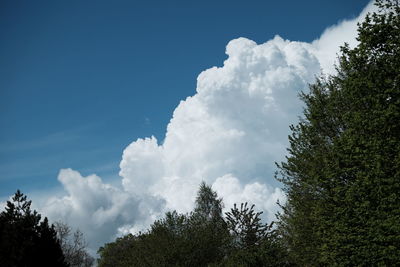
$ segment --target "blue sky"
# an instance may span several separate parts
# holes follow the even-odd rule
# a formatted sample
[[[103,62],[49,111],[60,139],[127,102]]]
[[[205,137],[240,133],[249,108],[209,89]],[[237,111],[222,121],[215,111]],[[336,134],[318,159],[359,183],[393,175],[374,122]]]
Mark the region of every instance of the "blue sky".
[[[338,47],[346,41],[355,46],[356,26],[373,7],[366,1],[337,1],[287,1],[4,1],[0,2],[0,203],[19,189],[33,199],[34,207],[52,220],[61,220],[85,232],[93,253],[101,245],[122,234],[142,230],[169,209],[187,213],[193,206],[193,197],[200,182],[204,180],[223,197],[227,209],[235,203],[251,202],[264,212],[265,220],[272,220],[277,209],[276,200],[285,201],[285,196],[273,174],[276,170],[273,162],[283,160],[290,125],[298,120],[302,106],[297,96],[320,72],[331,73]]]
[[[197,74],[210,67],[223,64],[225,46],[230,40],[239,37],[246,37],[260,43],[272,38],[276,33],[289,40],[311,41],[320,35],[326,27],[346,18],[354,18],[367,3],[367,1],[337,1],[301,1],[87,1],[3,1],[0,5],[0,26],[2,30],[0,44],[0,128],[0,196],[10,195],[18,188],[27,191],[54,187],[59,184],[55,178],[60,168],[75,168],[86,174],[94,172],[106,178],[117,174],[122,149],[139,137],[155,135],[161,141],[172,113],[178,102],[195,93]]]

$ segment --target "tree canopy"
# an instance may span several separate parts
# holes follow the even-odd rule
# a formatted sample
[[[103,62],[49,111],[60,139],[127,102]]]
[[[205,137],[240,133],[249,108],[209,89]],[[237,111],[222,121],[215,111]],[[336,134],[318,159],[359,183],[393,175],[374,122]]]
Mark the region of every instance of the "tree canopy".
[[[285,162],[281,163],[278,177],[284,184],[288,199],[280,218],[280,228],[294,261],[302,265],[337,265],[344,266],[355,265],[374,266],[381,265],[392,266],[399,264],[400,254],[400,61],[400,10],[399,1],[375,1],[381,11],[367,16],[364,22],[359,25],[358,36],[359,45],[353,49],[346,45],[342,47],[336,74],[332,76],[319,78],[316,83],[310,86],[310,92],[300,95],[305,104],[304,116],[300,123],[291,127],[289,155]]]
[[[284,266],[275,263],[284,261],[283,254],[285,249],[272,239],[278,240],[269,227],[261,223],[259,217],[260,213],[254,213],[254,205],[249,209],[246,204],[240,205],[244,208],[238,215],[236,205],[229,213],[232,220],[226,220],[222,213],[223,203],[218,197],[216,192],[209,186],[202,182],[197,195],[194,211],[188,214],[179,214],[175,211],[166,213],[165,217],[154,222],[147,232],[134,235],[130,234],[120,238],[113,242],[107,244],[99,250],[100,257],[98,266]],[[238,246],[239,242],[237,232],[231,231],[234,229],[247,229],[240,233],[240,237],[250,247]],[[268,247],[272,248],[265,254],[262,248]],[[246,218],[246,220],[239,219]]]

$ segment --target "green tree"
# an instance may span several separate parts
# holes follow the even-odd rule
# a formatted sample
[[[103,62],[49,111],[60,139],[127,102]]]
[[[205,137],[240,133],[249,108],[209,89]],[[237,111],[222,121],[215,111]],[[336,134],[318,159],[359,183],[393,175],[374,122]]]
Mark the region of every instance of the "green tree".
[[[222,214],[223,204],[222,199],[218,198],[217,193],[209,186],[204,182],[202,182],[198,191],[195,203],[194,215],[204,220],[211,221],[217,221],[222,219]]]
[[[32,202],[27,200],[27,197],[18,190],[13,197],[12,201],[8,201],[5,210],[0,215],[0,266],[68,266],[65,260],[53,225],[49,226],[47,218],[41,221],[41,215],[34,211],[32,212],[30,208]]]
[[[241,203],[240,210],[235,203],[231,211],[226,213],[226,217],[228,228],[233,236],[233,240],[235,247],[243,249],[258,245],[267,235],[273,224],[269,225],[262,224],[260,216],[263,212],[254,212],[254,205],[248,207],[248,203]]]
[[[187,214],[179,214],[176,212],[167,212],[164,218],[155,221],[147,232],[134,235],[128,235],[104,246],[99,250],[100,258],[98,262],[100,266],[206,266],[210,264],[218,262],[226,255],[230,237],[224,220],[222,214],[222,201],[212,189],[204,183],[202,183],[197,195],[194,212]]]
[[[202,182],[197,195],[194,212],[191,213],[189,220],[188,237],[195,241],[190,243],[190,250],[198,252],[193,253],[193,265],[202,266],[215,262],[219,262],[227,253],[228,248],[231,238],[225,221],[223,217],[223,204],[222,199],[218,198],[217,193],[209,186]]]
[[[131,234],[129,234],[123,237],[117,238],[115,242],[111,242],[106,244],[102,247],[99,248],[98,253],[101,256],[98,260],[98,266],[103,267],[112,267],[116,266],[120,267],[127,266],[139,266],[141,261],[136,258],[141,255],[139,250],[135,250],[135,246],[138,242],[137,241],[138,237]]]
[[[286,249],[283,245],[280,237],[273,227],[273,223],[267,224],[262,223],[260,216],[263,212],[254,212],[254,205],[248,206],[247,201],[246,203],[241,203],[240,210],[235,203],[231,211],[226,213],[226,222],[232,238],[231,240],[232,244],[227,258],[224,259],[221,264],[223,266],[295,266],[288,261],[288,257]]]
[[[280,218],[280,229],[294,261],[302,265],[334,265],[347,266],[352,265],[375,266],[381,265],[392,266],[400,264],[400,79],[400,11],[399,1],[375,1],[380,11],[366,17],[365,21],[359,25],[358,36],[359,45],[353,49],[345,45],[340,56],[336,76],[322,77],[314,84],[310,86],[310,92],[301,96],[305,103],[304,117],[298,125],[291,127],[289,155],[286,161],[280,164],[280,173],[278,177],[284,184],[288,199]]]
[[[254,212],[254,205],[250,207],[243,203],[240,209],[235,205],[225,219],[222,212],[223,206],[222,200],[212,188],[204,183],[202,183],[197,194],[194,211],[188,214],[179,214],[175,211],[166,213],[165,217],[154,222],[148,231],[134,235],[130,234],[110,243],[99,249],[100,258],[98,262],[100,267],[111,266],[292,266],[288,260],[286,248],[282,244],[281,239],[277,232],[272,229],[272,225],[266,225],[261,222],[260,216],[261,212]]]

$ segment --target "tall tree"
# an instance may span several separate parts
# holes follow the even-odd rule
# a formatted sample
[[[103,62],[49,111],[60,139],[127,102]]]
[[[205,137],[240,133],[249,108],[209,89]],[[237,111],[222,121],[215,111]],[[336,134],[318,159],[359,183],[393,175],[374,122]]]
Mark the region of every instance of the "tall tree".
[[[222,213],[223,205],[222,199],[218,198],[217,193],[209,186],[206,183],[202,182],[196,197],[194,213],[193,211],[189,218],[189,227],[188,231],[189,237],[195,241],[190,243],[191,250],[198,252],[193,254],[193,262],[192,266],[200,266],[219,261],[226,255],[231,236],[230,238],[228,229]]]
[[[68,266],[65,260],[53,225],[49,226],[47,218],[41,221],[41,215],[34,211],[32,212],[30,208],[32,202],[27,200],[27,197],[18,190],[13,197],[12,201],[8,201],[5,210],[0,215],[0,266]]]
[[[209,220],[220,220],[222,217],[222,212],[223,206],[222,199],[218,198],[217,193],[209,186],[204,182],[202,182],[198,191],[196,199],[195,204],[194,214],[204,219]]]
[[[365,265],[372,266],[383,265],[392,266],[400,264],[400,75],[400,11],[399,0],[377,0],[376,4],[380,11],[366,17],[365,21],[359,25],[358,36],[359,45],[352,50],[346,45],[342,48],[336,75],[328,77],[323,77],[310,87],[310,93],[301,95],[306,105],[303,120],[297,125],[291,127],[289,155],[286,161],[280,164],[280,174],[278,178],[285,184],[288,199],[281,216],[280,229],[295,261],[303,265]]]

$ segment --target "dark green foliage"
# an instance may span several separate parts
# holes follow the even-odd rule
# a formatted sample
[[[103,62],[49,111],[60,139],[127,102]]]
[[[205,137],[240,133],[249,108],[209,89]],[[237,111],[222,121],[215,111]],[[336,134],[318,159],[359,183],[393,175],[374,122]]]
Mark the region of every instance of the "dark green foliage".
[[[58,240],[53,225],[49,226],[47,218],[41,221],[41,215],[30,209],[31,201],[27,201],[27,197],[18,190],[15,194],[11,201],[7,201],[6,210],[0,214],[0,266],[69,266],[65,263],[63,254]]]
[[[143,242],[140,242],[140,236],[134,236],[130,234],[123,237],[119,238],[114,242],[108,243],[97,251],[100,256],[98,260],[98,266],[110,267],[115,266],[149,266],[149,264],[145,264],[144,255],[143,253],[147,253],[146,249],[143,249]],[[142,262],[142,265],[139,264]]]
[[[381,13],[369,15],[359,27],[359,44],[355,49],[343,46],[338,69],[338,74],[327,78],[321,78],[311,87],[309,94],[301,94],[306,106],[303,120],[296,126],[291,127],[289,155],[286,161],[280,165],[280,179],[285,185],[288,201],[280,218],[280,230],[291,253],[292,258],[301,265],[336,265],[345,266],[352,265],[375,266],[379,265],[394,266],[400,264],[400,74],[400,9],[398,1],[377,1]]]
[[[243,203],[240,210],[235,206],[228,214],[228,218],[225,222],[222,214],[223,202],[212,189],[203,182],[197,195],[194,212],[185,215],[174,212],[168,212],[163,219],[154,222],[149,231],[135,235],[128,235],[106,245],[99,250],[100,258],[98,262],[100,266],[288,266],[287,254],[276,232],[269,226],[262,224],[258,213],[254,212],[254,206],[249,207]]]
[[[167,213],[165,218],[157,221],[153,224],[148,232],[135,235],[130,234],[124,237],[118,239],[114,242],[107,244],[99,250],[100,258],[98,262],[100,266],[190,266],[193,254],[190,249],[192,240],[188,239],[188,218],[184,215],[180,215],[175,212]]]
[[[218,266],[236,266],[257,267],[266,266],[264,267],[281,266],[298,266],[290,261],[287,251],[280,239],[274,231],[268,238],[263,240],[259,245],[250,248],[244,249],[237,249],[230,251],[229,256],[225,258]]]
[[[218,262],[223,258],[226,253],[226,248],[230,237],[224,221],[222,217],[222,201],[218,198],[216,193],[206,184],[202,183],[196,201],[195,211],[190,214],[185,215],[174,212],[168,212],[164,218],[155,222],[148,232],[135,235],[129,235],[119,239],[115,242],[107,244],[99,250],[100,257],[99,262],[99,266],[206,266],[214,262]]]
[[[223,217],[222,210],[223,206],[222,199],[219,199],[215,191],[212,190],[210,186],[208,186],[203,182],[200,186],[196,200],[194,212],[189,217],[189,226],[188,238],[195,241],[191,243],[190,251],[193,251],[194,256],[197,260],[193,262],[199,266],[207,265],[208,263],[217,262],[223,258],[226,253],[230,237]]]
[[[220,220],[222,217],[222,210],[223,208],[222,199],[218,199],[217,193],[210,188],[212,187],[207,186],[203,181],[200,185],[200,189],[196,198],[196,204],[195,208],[194,213],[199,219],[210,221],[215,220]]]
[[[235,203],[234,207],[226,215],[227,226],[231,234],[231,248],[228,255],[221,264],[223,266],[294,266],[289,262],[287,252],[280,239],[277,232],[272,228],[273,222],[269,225],[263,224],[259,216],[263,213],[261,212],[254,212],[254,205],[248,207],[247,203],[242,203],[239,209]]]
[[[269,226],[262,224],[259,216],[263,213],[261,212],[254,213],[254,204],[249,209],[247,202],[241,204],[239,210],[236,204],[234,204],[234,208],[231,209],[231,211],[226,213],[226,217],[228,228],[233,236],[235,247],[242,249],[250,248],[259,244],[266,236],[269,230],[272,226],[272,224]]]
[[[98,251],[100,257],[98,260],[98,266],[110,267],[113,266],[135,266],[133,263],[132,250],[131,248],[135,241],[135,236],[129,234],[121,238],[117,238],[115,242],[107,243],[104,247],[100,247]]]

